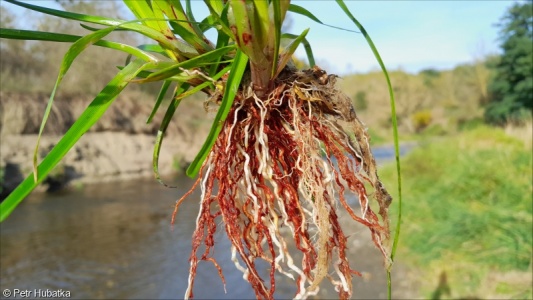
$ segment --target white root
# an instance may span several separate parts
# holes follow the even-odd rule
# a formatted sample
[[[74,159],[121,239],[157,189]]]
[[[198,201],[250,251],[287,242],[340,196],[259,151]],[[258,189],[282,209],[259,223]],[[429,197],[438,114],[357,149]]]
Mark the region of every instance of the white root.
[[[212,152],[206,162],[206,171],[201,182],[202,201],[223,201],[231,208],[220,209],[231,243],[231,259],[245,280],[253,282],[256,294],[269,299],[272,295],[255,270],[255,260],[260,259],[270,264],[273,269],[298,283],[297,299],[304,299],[319,292],[321,282],[328,277],[343,298],[351,295],[351,271],[345,254],[346,239],[336,219],[339,201],[348,210],[353,219],[371,227],[372,237],[381,252],[387,257],[387,252],[384,245],[388,223],[383,226],[371,208],[363,182],[367,182],[375,187],[379,181],[376,173],[369,174],[369,170],[375,170],[375,163],[369,152],[367,135],[359,136],[354,141],[340,126],[336,118],[341,118],[358,126],[356,134],[361,135],[364,129],[351,109],[340,106],[338,91],[334,89],[334,78],[323,84],[308,71],[293,73],[283,80],[283,88],[276,90],[265,99],[259,99],[249,88],[242,92],[240,102],[236,103],[216,147],[224,153],[216,157]],[[360,217],[346,205],[345,191],[358,197],[361,207]],[[216,182],[224,182],[224,190],[208,195],[206,190]],[[191,273],[185,297],[192,295],[192,286],[194,281],[193,266],[191,261]],[[297,247],[304,257],[296,263],[289,246]],[[209,213],[207,205],[203,205],[195,223],[200,226],[202,218]],[[323,149],[331,156],[337,157],[337,162],[329,157],[323,158]],[[281,131],[284,141],[277,135],[276,130]],[[239,260],[237,254],[241,257],[244,267]]]

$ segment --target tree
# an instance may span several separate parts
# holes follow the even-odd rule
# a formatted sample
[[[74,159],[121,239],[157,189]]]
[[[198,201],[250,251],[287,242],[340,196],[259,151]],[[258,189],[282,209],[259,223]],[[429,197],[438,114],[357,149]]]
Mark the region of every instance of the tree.
[[[67,53],[47,108],[51,107],[55,91],[74,59],[88,46],[95,45],[125,52],[131,56],[114,77],[33,172],[0,206],[0,220],[4,219],[98,119],[126,86],[131,83],[162,82],[161,92],[154,107],[155,112],[171,83],[178,82],[160,128],[154,153],[154,171],[158,180],[157,159],[166,128],[182,99],[189,94],[203,92],[210,97],[209,102],[219,107],[209,135],[197,156],[187,171],[187,175],[198,178],[191,191],[176,203],[173,220],[183,200],[199,185],[202,189],[199,212],[193,237],[188,286],[185,297],[192,297],[197,265],[201,260],[213,262],[223,282],[222,270],[212,256],[217,228],[221,223],[231,243],[236,265],[253,288],[258,299],[274,298],[276,271],[295,280],[298,289],[295,298],[305,298],[318,292],[320,282],[329,278],[342,299],[352,296],[351,277],[357,272],[351,269],[346,253],[348,240],[341,227],[336,207],[338,200],[353,220],[369,228],[373,243],[383,254],[389,272],[395,247],[388,249],[389,229],[388,208],[392,199],[379,179],[366,128],[357,116],[349,98],[335,87],[336,76],[316,67],[305,37],[309,29],[298,35],[281,35],[281,25],[288,11],[299,13],[321,23],[313,14],[289,1],[239,1],[205,0],[210,16],[200,22],[196,22],[188,0],[184,9],[180,1],[124,1],[136,18],[134,22],[47,9],[14,0],[5,0],[17,5],[56,16],[98,24],[98,28],[89,27],[90,33],[83,37],[56,33],[1,29],[0,38],[37,39],[74,43]],[[118,30],[136,31],[152,39],[152,43],[134,47],[109,40],[108,34]],[[312,70],[298,70],[287,64],[300,43],[305,44]],[[369,36],[342,1],[337,1],[340,7],[356,25],[369,43],[384,72],[393,101],[391,84],[384,66]],[[359,198],[361,214],[357,215],[347,203],[346,192]],[[266,262],[270,268],[270,285],[256,266]],[[216,29],[218,34],[216,44],[206,38],[203,33],[210,28]],[[287,249],[294,244],[302,258],[297,263]],[[284,50],[280,47],[282,37],[289,37],[292,41]],[[347,131],[347,127],[356,135],[353,139]],[[288,228],[291,234],[286,234],[282,227]],[[349,124],[344,128],[339,120]]]
[[[490,97],[490,103],[486,106],[485,115],[486,120],[491,123],[502,125],[508,122],[521,122],[531,117],[531,113],[533,108],[533,42],[533,5],[530,1],[525,3],[515,3],[506,13],[497,25],[500,29],[501,49],[504,51],[499,60],[494,67],[496,73],[489,87]]]

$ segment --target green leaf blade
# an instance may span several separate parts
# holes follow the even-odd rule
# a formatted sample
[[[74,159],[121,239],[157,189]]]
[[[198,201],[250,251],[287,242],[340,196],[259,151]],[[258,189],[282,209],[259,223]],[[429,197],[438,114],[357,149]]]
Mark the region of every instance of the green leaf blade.
[[[307,55],[310,67],[312,67],[316,65],[312,49],[310,44],[306,38],[302,38],[304,39],[300,42],[304,45],[305,52],[306,50],[306,55]],[[298,38],[298,36],[293,34],[285,33],[283,35],[282,33],[282,38],[287,38],[294,39]]]
[[[165,14],[168,17],[170,25],[173,28],[174,32],[194,48],[199,53],[203,53],[212,49],[205,41],[202,34],[198,35],[197,31],[195,30],[196,24],[189,20],[181,5],[180,1],[174,1],[170,0],[164,1],[159,0],[155,1],[151,0],[154,11],[158,13],[158,17],[163,18]]]
[[[208,63],[215,62],[235,47],[232,45],[219,48],[180,63],[176,63],[169,67],[153,73],[144,80],[139,82],[146,82],[162,80],[183,72],[183,69],[190,69],[198,67]]]
[[[197,176],[200,169],[208,155],[209,152],[213,146],[220,132],[235,98],[248,62],[248,57],[240,50],[238,50],[235,57],[225,89],[221,105],[218,111],[208,136],[201,149],[189,167],[186,172],[187,176],[193,178]]]
[[[72,45],[64,56],[63,60],[60,67],[60,71],[52,92],[45,110],[44,116],[40,126],[36,146],[34,152],[33,158],[34,180],[37,181],[38,174],[37,169],[37,159],[40,142],[41,137],[52,107],[55,94],[64,76],[77,56],[90,45],[98,41],[113,31],[117,27],[113,26],[96,31],[81,38]]]
[[[81,36],[73,35],[39,31],[22,30],[5,28],[0,28],[0,38],[24,40],[36,40],[58,42],[63,42],[74,43],[83,37]],[[149,53],[145,52],[143,48],[139,47],[138,48],[125,44],[104,40],[99,40],[94,43],[94,45],[102,47],[121,51],[132,55],[147,61],[157,61],[157,58]],[[151,49],[147,49],[149,52]]]
[[[5,0],[5,1],[21,7],[50,15],[72,20],[80,21],[109,26],[116,26],[137,32],[157,41],[167,49],[171,50],[169,54],[172,56],[174,52],[178,53],[181,51],[179,42],[175,39],[169,39],[162,33],[150,27],[141,24],[137,24],[138,21],[128,21],[112,18],[75,13],[52,9],[18,1],[14,0]]]
[[[184,92],[189,88],[189,84],[182,84],[176,88],[173,99],[170,102],[164,117],[160,125],[160,127],[157,133],[156,142],[154,146],[152,161],[152,165],[155,177],[155,179],[163,185],[167,187],[175,188],[175,186],[170,186],[164,183],[161,178],[158,167],[159,157],[161,148],[165,133],[175,112],[179,106],[182,100],[181,98],[177,98],[178,95]]]
[[[303,7],[295,4],[290,4],[288,9],[291,13],[292,12],[305,16],[314,21],[320,24],[324,25],[325,24],[321,21],[309,11]]]
[[[309,28],[305,30],[291,42],[280,56],[278,67],[274,77],[277,77],[289,61],[299,45],[300,45],[309,31]]]
[[[165,80],[163,83],[159,93],[156,99],[156,103],[155,103],[153,108],[146,122],[147,124],[151,123],[151,122],[161,103],[162,102],[165,95],[172,82],[168,80]]]
[[[326,24],[321,21],[313,14],[309,11],[303,7],[298,5],[292,4],[290,4],[289,9],[289,11],[305,16],[314,21],[322,25],[332,28],[336,29],[350,32],[359,33],[359,32],[340,27],[335,26],[327,24]]]
[[[222,32],[229,37],[234,40],[236,39],[230,27],[228,19],[229,12],[230,8],[229,3],[223,4],[221,0],[204,0],[204,2],[210,11],[210,15],[204,20],[203,25],[210,24],[212,26],[207,26],[201,29],[204,33],[209,27],[218,27],[219,35],[220,37],[220,32]]]
[[[168,34],[170,31],[170,29],[165,21],[160,21],[155,19],[162,19],[162,14],[155,12],[146,0],[123,0],[124,3],[137,18],[143,20],[142,23],[149,27],[154,29],[164,34]]]
[[[96,97],[89,106],[44,159],[37,168],[38,174],[37,181],[35,181],[31,173],[0,205],[0,222],[3,222],[17,206],[38,184],[44,180],[49,173],[59,162],[81,137],[103,114],[119,94],[129,83],[143,67],[146,63],[141,60],[135,60],[116,75],[100,93]]]
[[[402,216],[402,184],[401,175],[400,154],[399,147],[398,126],[396,114],[395,101],[394,93],[388,72],[375,45],[367,32],[360,22],[354,17],[346,5],[343,0],[336,0],[337,3],[345,13],[359,29],[364,36],[382,70],[382,71],[385,76],[388,87],[390,100],[391,114],[393,129],[394,144],[398,187],[398,201],[399,205],[398,214],[398,218],[395,230],[394,238],[390,256],[391,263],[394,262],[395,255],[399,239]],[[390,264],[387,269],[388,287],[388,298],[391,299],[391,270],[392,264]]]
[[[271,35],[273,33],[272,37],[274,40],[274,49],[272,71],[271,78],[274,78],[275,73],[277,69],[279,52],[280,45],[281,39],[281,27],[283,22],[282,15],[282,11],[280,1],[274,1],[270,4],[272,9],[274,18],[273,19],[274,23],[272,28],[271,26]]]

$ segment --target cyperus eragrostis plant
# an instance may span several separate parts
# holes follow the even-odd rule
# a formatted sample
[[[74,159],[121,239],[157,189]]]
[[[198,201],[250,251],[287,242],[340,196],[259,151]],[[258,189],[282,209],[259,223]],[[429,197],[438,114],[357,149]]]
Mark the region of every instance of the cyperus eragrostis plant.
[[[103,29],[83,25],[90,33],[83,37],[61,34],[1,28],[1,38],[34,39],[75,43],[66,54],[43,120],[43,128],[59,83],[78,54],[90,44],[115,49],[129,54],[126,64],[103,90],[41,163],[34,171],[2,204],[2,220],[6,218],[19,202],[42,180],[81,136],[96,122],[127,84],[134,82],[162,81],[162,87],[149,120],[158,109],[163,96],[172,83],[177,82],[173,97],[160,128],[154,153],[154,170],[158,180],[157,161],[165,130],[183,97],[200,91],[208,95],[207,108],[218,111],[206,142],[187,171],[190,177],[199,176],[193,188],[201,187],[200,208],[193,237],[189,283],[185,298],[192,297],[197,266],[200,260],[211,261],[217,268],[223,281],[223,272],[212,256],[215,232],[222,226],[232,244],[232,260],[253,288],[258,298],[273,298],[275,290],[275,273],[279,272],[294,280],[297,287],[295,298],[303,298],[317,293],[322,280],[326,278],[336,287],[340,298],[348,298],[352,295],[351,276],[358,273],[351,269],[346,253],[347,239],[338,220],[338,209],[345,209],[353,220],[366,226],[389,267],[393,256],[387,244],[389,237],[388,207],[392,199],[379,180],[366,129],[358,117],[350,99],[335,87],[336,77],[314,65],[311,49],[305,38],[308,29],[299,35],[281,34],[281,26],[288,10],[322,22],[302,7],[284,1],[204,0],[211,14],[199,23],[193,16],[190,1],[185,1],[185,9],[180,1],[166,0],[124,0],[137,19],[127,21],[54,10],[12,0],[5,1],[37,11],[61,17],[101,25]],[[145,35],[157,43],[136,47],[103,39],[113,30],[130,30]],[[305,44],[312,69],[298,71],[288,63],[300,43]],[[368,41],[385,73],[391,91],[386,71],[372,42],[364,29],[340,0],[338,4],[357,26]],[[270,265],[269,278],[262,278],[256,268],[260,259]],[[356,195],[360,203],[360,212],[355,212],[346,201],[348,194]],[[209,41],[203,33],[211,27],[217,30],[217,42]],[[289,246],[293,245],[302,255],[297,261]],[[190,194],[192,190],[176,203],[173,220],[182,201]],[[293,41],[283,49],[280,45],[283,37]],[[376,213],[370,204],[375,200],[379,209]],[[394,103],[391,92],[391,105],[394,125]]]

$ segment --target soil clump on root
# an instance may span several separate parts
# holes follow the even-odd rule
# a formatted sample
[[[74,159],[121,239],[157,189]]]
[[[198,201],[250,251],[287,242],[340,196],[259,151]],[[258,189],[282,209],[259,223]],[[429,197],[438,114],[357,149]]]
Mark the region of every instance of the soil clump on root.
[[[318,294],[320,282],[326,278],[334,285],[342,300],[352,295],[352,274],[360,274],[351,269],[346,255],[347,239],[338,220],[338,209],[344,208],[353,220],[365,225],[369,229],[373,241],[388,263],[389,218],[386,211],[392,199],[381,183],[377,174],[375,161],[369,148],[369,138],[364,125],[357,117],[350,99],[335,87],[336,75],[329,75],[319,67],[303,71],[286,68],[274,82],[274,87],[266,99],[257,98],[249,84],[244,86],[237,95],[229,114],[195,185],[176,205],[174,217],[180,204],[197,186],[201,186],[201,204],[192,241],[189,282],[185,297],[192,298],[196,270],[200,260],[210,261],[215,265],[223,282],[224,278],[221,268],[211,256],[217,225],[222,224],[231,243],[232,260],[252,286],[258,299],[273,299],[275,290],[275,271],[294,280],[297,287],[296,299]],[[258,259],[270,264],[269,279],[262,278],[256,268]],[[349,192],[359,199],[361,213],[356,213],[346,201]],[[288,250],[288,244],[293,244],[301,254],[301,260],[296,261]],[[376,214],[369,203],[373,198],[380,209]],[[282,229],[290,229],[290,243]],[[220,101],[220,95],[215,95],[209,101],[214,102]],[[202,244],[205,248],[203,253],[197,253]],[[347,131],[353,131],[353,138]]]

